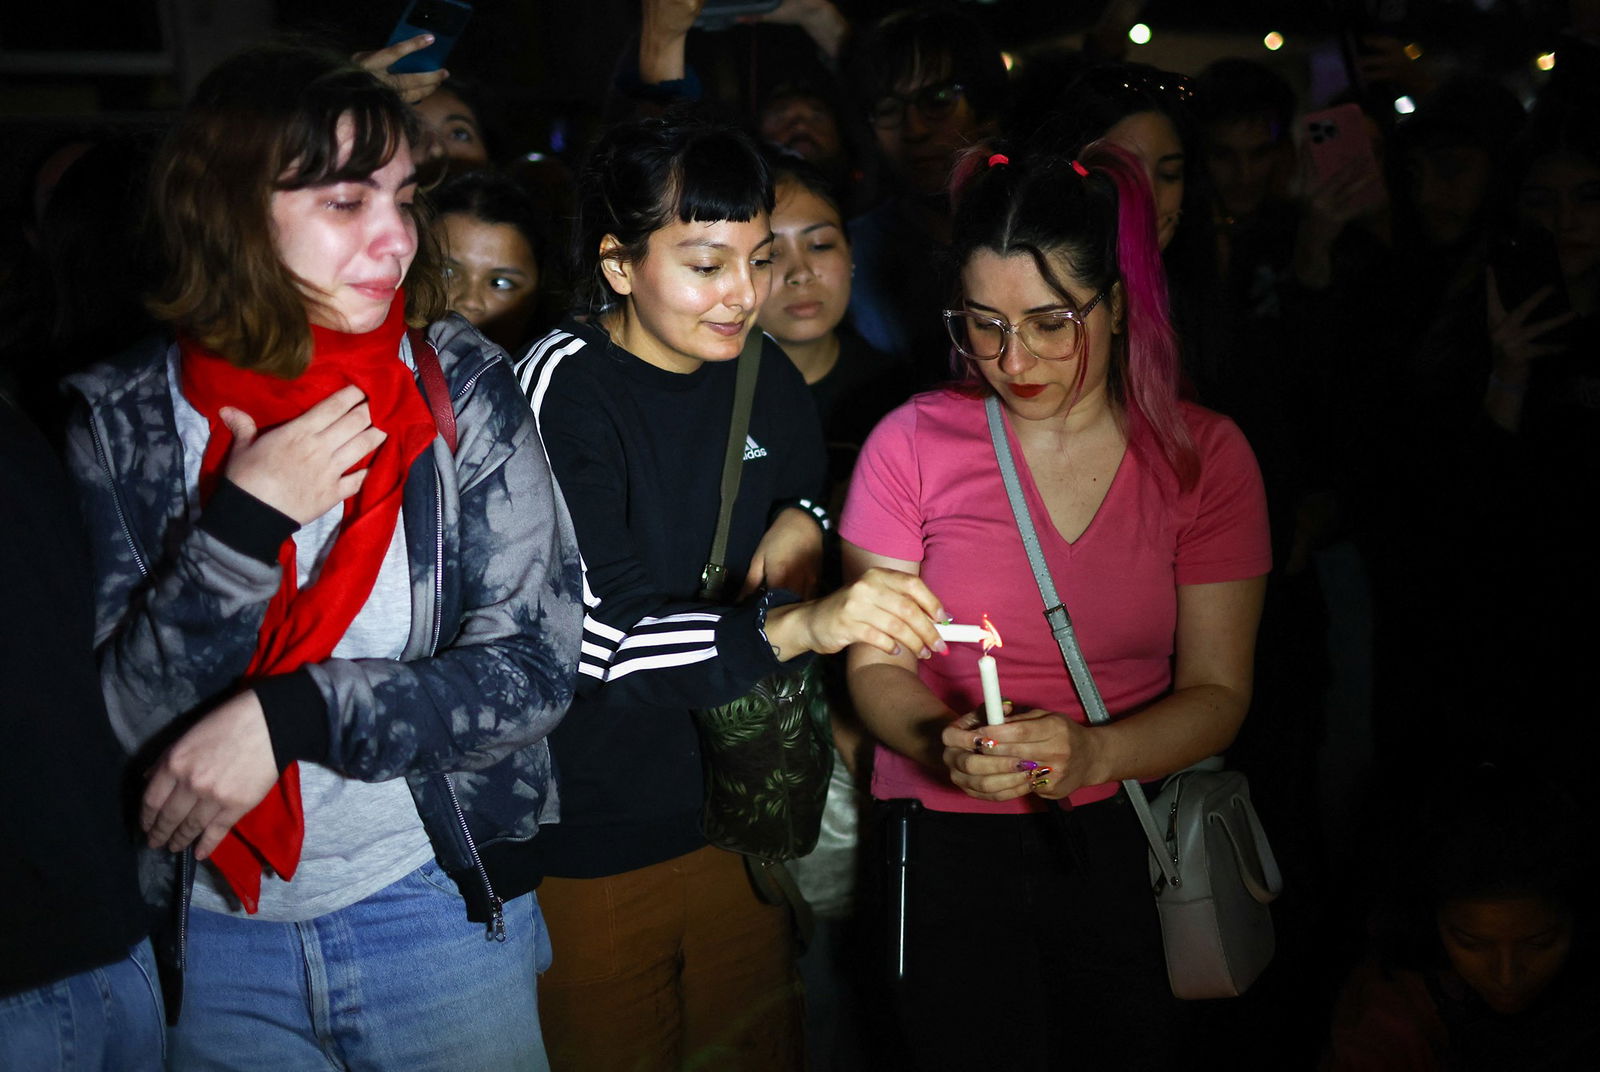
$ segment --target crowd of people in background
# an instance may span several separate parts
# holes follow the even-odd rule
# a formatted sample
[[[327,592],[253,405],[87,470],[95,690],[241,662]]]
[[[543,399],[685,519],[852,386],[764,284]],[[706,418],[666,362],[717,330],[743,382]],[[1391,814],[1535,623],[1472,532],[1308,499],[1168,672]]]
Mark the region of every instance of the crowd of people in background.
[[[1580,814],[1600,564],[1583,538],[1600,469],[1600,6],[1573,0],[1556,70],[1530,92],[1382,34],[1353,39],[1343,90],[1311,100],[1270,64],[1230,57],[1181,73],[1130,61],[1125,28],[1139,5],[1112,3],[1076,49],[997,41],[973,4],[919,4],[859,23],[828,0],[790,0],[747,22],[784,60],[755,70],[698,24],[700,0],[646,0],[593,139],[562,154],[513,142],[498,93],[468,71],[391,74],[421,39],[353,55],[303,39],[253,48],[213,71],[170,130],[72,135],[39,153],[0,275],[0,472],[15,579],[0,599],[1,824],[17,865],[0,884],[0,1066],[64,1068],[283,1068],[924,1069],[1099,1063],[1111,1068],[1582,1069],[1600,1054],[1593,831]],[[1245,774],[1284,871],[1274,963],[1243,997],[1185,1004],[1168,992],[1141,835],[1116,783],[1160,778],[1218,751]],[[810,659],[826,682],[836,761],[818,850],[788,865],[816,925],[753,888],[740,857],[705,843],[696,710]],[[1043,620],[992,453],[985,409],[1005,416],[1050,560],[1117,723],[1091,729]],[[738,363],[754,331],[761,355],[722,599],[703,594]],[[933,630],[943,618],[1019,623],[1002,654],[1010,721],[979,732],[977,667]],[[918,832],[909,908],[891,920],[885,833],[909,821]]]

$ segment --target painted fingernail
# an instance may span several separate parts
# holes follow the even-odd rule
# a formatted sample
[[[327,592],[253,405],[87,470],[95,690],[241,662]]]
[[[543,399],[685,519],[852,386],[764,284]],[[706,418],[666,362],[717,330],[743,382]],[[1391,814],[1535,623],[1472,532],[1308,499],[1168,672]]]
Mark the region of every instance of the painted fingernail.
[[[889,654],[896,656],[902,654],[902,649],[900,645],[896,644]]]
[[[995,747],[997,743],[994,739],[980,736],[974,738],[974,750],[980,753],[984,752]]]
[[[920,649],[918,656],[919,659],[930,659],[933,653],[926,645]]]
[[[1037,766],[1036,773],[1036,777],[1042,778],[1046,777],[1052,773],[1052,767],[1045,765]]]
[[[932,650],[941,654],[947,654],[949,649],[947,643],[941,639],[936,641]]]
[[[1039,768],[1039,764],[1035,761],[1029,760],[1019,760],[1015,765],[1015,770],[1019,772],[1026,772],[1035,771]]]

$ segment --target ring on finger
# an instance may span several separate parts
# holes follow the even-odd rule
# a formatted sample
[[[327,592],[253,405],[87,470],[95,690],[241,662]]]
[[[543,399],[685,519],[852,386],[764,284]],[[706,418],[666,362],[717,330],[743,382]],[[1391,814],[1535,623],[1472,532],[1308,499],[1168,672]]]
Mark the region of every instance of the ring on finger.
[[[1030,788],[1035,791],[1041,790],[1050,784],[1050,778],[1047,776],[1040,775],[1034,777],[1030,782]]]
[[[997,743],[994,739],[982,736],[975,736],[973,740],[973,751],[977,754],[984,754],[996,747]]]

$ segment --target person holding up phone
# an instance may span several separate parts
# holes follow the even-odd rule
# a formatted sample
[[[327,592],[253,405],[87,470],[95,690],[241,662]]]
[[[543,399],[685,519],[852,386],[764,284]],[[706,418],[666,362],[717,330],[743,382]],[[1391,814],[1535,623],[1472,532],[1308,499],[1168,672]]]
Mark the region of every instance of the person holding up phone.
[[[405,58],[428,48],[436,42],[433,33],[423,33],[392,42],[381,49],[356,53],[352,59],[364,69],[377,76],[408,104],[415,104],[432,94],[450,75],[442,65],[426,70],[397,73],[393,68]]]

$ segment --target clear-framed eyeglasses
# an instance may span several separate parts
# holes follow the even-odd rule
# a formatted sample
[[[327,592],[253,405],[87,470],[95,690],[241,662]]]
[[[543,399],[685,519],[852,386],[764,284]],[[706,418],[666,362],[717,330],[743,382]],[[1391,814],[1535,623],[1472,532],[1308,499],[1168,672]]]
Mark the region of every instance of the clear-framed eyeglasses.
[[[994,316],[966,309],[950,309],[942,312],[952,344],[963,356],[980,361],[995,360],[1003,354],[1009,336],[1015,335],[1029,353],[1040,360],[1059,361],[1076,356],[1086,333],[1085,320],[1106,294],[1102,289],[1079,310],[1061,309],[1033,314],[1014,324]]]

